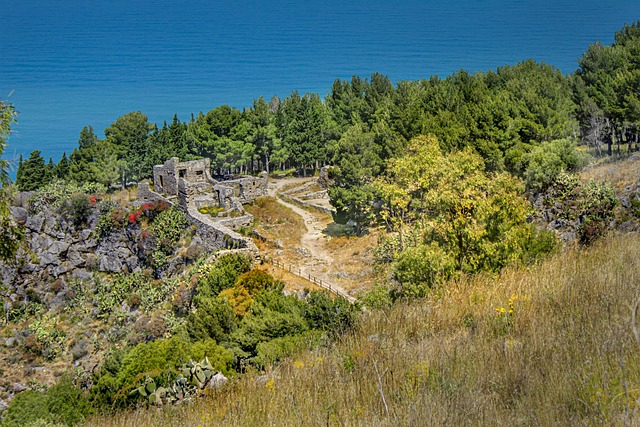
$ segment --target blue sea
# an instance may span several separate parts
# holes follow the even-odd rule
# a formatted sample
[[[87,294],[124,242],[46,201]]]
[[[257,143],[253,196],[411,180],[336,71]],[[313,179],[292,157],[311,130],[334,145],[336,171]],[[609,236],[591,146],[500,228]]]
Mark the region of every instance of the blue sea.
[[[573,72],[583,51],[595,40],[610,44],[617,29],[640,18],[639,0],[524,1],[470,0],[451,1],[309,0],[293,1],[145,0],[0,0],[0,99],[11,101],[20,113],[3,158],[13,159],[37,149],[56,162],[65,150],[69,154],[76,146],[81,127],[91,124],[99,136],[118,116],[139,109],[160,125],[177,114],[182,120],[225,103],[239,108],[249,107],[256,97],[288,96],[293,90],[318,93],[325,97],[336,78],[347,79],[354,75],[365,77],[376,71],[389,76],[394,82],[427,78],[433,75],[445,76],[460,69],[484,71],[530,58],[552,64],[567,74]]]

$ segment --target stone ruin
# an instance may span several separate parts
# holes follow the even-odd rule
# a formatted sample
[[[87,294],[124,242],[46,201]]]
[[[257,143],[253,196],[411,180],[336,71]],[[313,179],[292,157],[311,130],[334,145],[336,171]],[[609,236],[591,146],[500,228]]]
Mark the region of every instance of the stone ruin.
[[[257,177],[249,176],[231,180],[219,181],[213,179],[210,173],[210,159],[203,159],[184,162],[179,162],[178,157],[173,157],[161,165],[154,166],[153,173],[154,193],[163,194],[168,198],[177,197],[181,207],[185,208],[190,205],[194,205],[198,209],[207,206],[219,207],[229,211],[234,211],[244,212],[242,204],[250,203],[258,197],[267,196],[267,175],[265,171]]]
[[[242,227],[250,226],[253,222],[253,216],[244,211],[243,204],[250,203],[257,198],[267,195],[267,173],[263,172],[258,177],[248,176],[230,180],[218,181],[212,178],[210,159],[204,159],[182,162],[174,156],[162,165],[153,166],[153,191],[147,183],[139,183],[138,188],[139,203],[148,203],[163,199],[171,204],[177,203],[186,214],[189,220],[198,230],[199,234],[205,237],[206,243],[212,250],[225,249],[247,249],[257,255],[257,249],[251,240],[234,231]],[[222,208],[216,217],[201,213],[200,209],[205,208]]]

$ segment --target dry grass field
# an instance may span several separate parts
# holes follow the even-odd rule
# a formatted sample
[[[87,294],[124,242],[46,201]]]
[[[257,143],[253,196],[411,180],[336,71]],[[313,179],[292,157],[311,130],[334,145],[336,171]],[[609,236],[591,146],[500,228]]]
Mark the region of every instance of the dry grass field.
[[[588,250],[575,248],[528,269],[505,270],[501,275],[464,278],[434,290],[428,299],[397,305],[388,310],[364,312],[356,330],[329,346],[303,352],[264,373],[247,373],[206,398],[189,405],[148,409],[91,419],[90,426],[315,426],[510,425],[634,425],[640,422],[640,346],[633,332],[633,320],[640,292],[639,235],[622,235],[602,240]]]

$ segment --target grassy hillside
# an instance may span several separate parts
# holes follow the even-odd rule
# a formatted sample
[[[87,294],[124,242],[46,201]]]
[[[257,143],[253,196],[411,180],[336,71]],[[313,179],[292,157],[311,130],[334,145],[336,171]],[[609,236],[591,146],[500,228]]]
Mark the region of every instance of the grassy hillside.
[[[571,249],[527,270],[507,270],[498,276],[480,276],[449,283],[434,291],[427,299],[363,314],[358,329],[327,348],[302,353],[261,374],[249,374],[192,405],[144,410],[91,420],[90,425],[101,426],[221,425],[228,426],[273,426],[469,425],[631,424],[637,422],[640,397],[640,343],[634,338],[632,317],[640,294],[640,259],[638,255],[639,235],[609,236],[588,249]]]

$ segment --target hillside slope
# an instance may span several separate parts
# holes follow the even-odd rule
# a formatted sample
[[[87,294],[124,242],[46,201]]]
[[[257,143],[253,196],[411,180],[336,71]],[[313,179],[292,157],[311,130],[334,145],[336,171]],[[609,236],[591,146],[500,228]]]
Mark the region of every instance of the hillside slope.
[[[640,295],[640,259],[637,254],[640,236],[635,234],[608,237],[587,250],[574,249],[527,270],[507,270],[497,277],[483,276],[447,284],[425,300],[364,314],[357,331],[344,337],[331,347],[302,353],[262,375],[248,375],[195,405],[132,412],[109,418],[94,418],[89,425],[101,426],[148,425],[213,425],[236,426],[340,425],[359,426],[386,425],[430,425],[631,424],[638,421],[637,404],[640,397],[640,351],[632,326]]]

